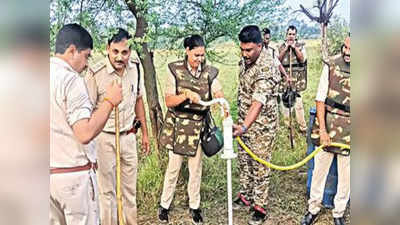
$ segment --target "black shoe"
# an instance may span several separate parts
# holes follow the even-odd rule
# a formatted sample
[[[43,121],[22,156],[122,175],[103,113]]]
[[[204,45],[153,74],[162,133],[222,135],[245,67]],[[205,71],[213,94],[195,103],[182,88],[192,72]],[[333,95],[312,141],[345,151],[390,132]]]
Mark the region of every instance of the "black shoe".
[[[317,218],[318,214],[316,214],[314,215],[307,211],[306,215],[304,217],[301,222],[301,225],[309,225],[313,224],[314,220]]]
[[[199,209],[193,209],[189,208],[191,209],[189,210],[192,215],[192,223],[196,225],[202,224],[203,223],[203,219],[201,215],[201,210]]]
[[[299,129],[299,131],[301,135],[306,137],[307,133],[307,128],[304,130]]]
[[[168,215],[169,210],[164,208],[161,205],[159,208],[159,213],[158,218],[159,216],[159,221],[163,223],[167,223],[169,222]]]
[[[334,224],[337,225],[345,225],[345,221],[343,217],[338,217],[340,218],[334,218]]]
[[[238,210],[248,208],[250,208],[250,202],[249,202],[240,194],[239,194],[237,199],[233,201],[232,205],[232,209],[234,210]]]
[[[240,198],[236,199],[232,204],[232,209],[234,210],[238,210],[250,207],[250,206],[245,204]]]
[[[249,225],[259,225],[263,224],[263,223],[266,219],[266,214],[259,212],[258,210],[254,210],[254,213],[252,217],[248,222]]]

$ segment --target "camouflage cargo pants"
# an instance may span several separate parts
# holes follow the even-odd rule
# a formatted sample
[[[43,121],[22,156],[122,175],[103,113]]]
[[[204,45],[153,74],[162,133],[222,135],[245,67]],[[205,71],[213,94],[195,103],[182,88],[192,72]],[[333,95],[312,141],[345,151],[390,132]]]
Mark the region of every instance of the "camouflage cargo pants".
[[[270,168],[267,167],[251,158],[239,145],[238,160],[240,176],[240,194],[244,196],[248,200],[255,205],[265,208],[267,204],[267,200],[269,187],[269,178]],[[252,137],[244,136],[242,138],[243,142],[249,147],[251,151],[264,160],[270,161],[273,147],[275,139],[275,134],[269,133],[265,135],[260,135],[256,137]]]

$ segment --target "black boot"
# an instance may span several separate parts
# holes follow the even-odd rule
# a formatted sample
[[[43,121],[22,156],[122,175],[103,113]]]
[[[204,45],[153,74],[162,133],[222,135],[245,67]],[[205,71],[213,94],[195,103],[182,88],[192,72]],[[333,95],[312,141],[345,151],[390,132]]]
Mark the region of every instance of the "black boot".
[[[169,210],[164,208],[161,206],[159,206],[159,221],[163,223],[167,223],[169,222],[168,215]]]
[[[255,208],[254,206],[254,213],[252,217],[248,222],[249,225],[259,225],[263,224],[266,219],[266,214],[264,209],[260,207],[256,206]]]
[[[345,221],[343,217],[338,217],[340,218],[334,218],[334,224],[337,225],[345,225]]]
[[[192,223],[196,225],[202,224],[203,223],[203,219],[201,214],[201,210],[199,209],[191,209],[191,207],[189,211],[191,212],[192,216]]]
[[[318,215],[319,214],[316,214],[314,215],[307,211],[307,212],[301,222],[301,225],[309,225],[313,224],[313,223],[316,219]]]
[[[240,194],[238,194],[238,198],[235,200],[233,202],[232,206],[233,210],[247,209],[250,208],[250,202],[246,200],[246,198]]]

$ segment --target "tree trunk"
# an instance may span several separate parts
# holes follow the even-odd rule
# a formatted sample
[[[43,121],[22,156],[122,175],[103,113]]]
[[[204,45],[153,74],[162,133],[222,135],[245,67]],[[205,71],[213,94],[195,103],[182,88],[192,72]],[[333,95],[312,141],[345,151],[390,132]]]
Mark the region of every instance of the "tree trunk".
[[[160,130],[163,123],[163,115],[161,107],[159,102],[159,98],[158,94],[157,87],[156,73],[152,54],[149,50],[146,41],[140,44],[142,49],[138,53],[141,62],[144,70],[144,82],[146,90],[146,94],[149,112],[151,123],[151,129],[153,138],[156,142],[156,146],[158,146],[158,135]],[[135,37],[143,38],[145,34],[148,25],[145,17],[143,16],[145,12],[138,12],[132,2],[127,0],[127,4],[130,10],[134,15],[136,19],[136,30]]]
[[[328,62],[329,60],[328,44],[327,41],[327,24],[323,23],[320,24],[321,30],[321,51],[322,59],[324,62]]]

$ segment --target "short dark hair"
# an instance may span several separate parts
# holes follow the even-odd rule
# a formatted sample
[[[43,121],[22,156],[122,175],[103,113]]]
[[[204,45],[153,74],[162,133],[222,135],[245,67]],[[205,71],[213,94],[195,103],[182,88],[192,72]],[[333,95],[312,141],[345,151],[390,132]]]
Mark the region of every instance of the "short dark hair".
[[[186,49],[188,46],[189,50],[191,50],[196,47],[204,47],[205,45],[203,38],[200,35],[196,34],[195,34],[185,38],[184,41],[184,48]]]
[[[262,39],[260,30],[258,26],[254,25],[250,25],[243,27],[238,36],[240,42],[249,43],[251,42],[259,44],[262,43]]]
[[[269,28],[265,27],[267,28],[265,28],[262,30],[264,35],[266,34],[270,34],[271,33]]]
[[[297,30],[296,26],[292,25],[291,25],[287,28],[286,32],[287,34],[289,30],[295,30],[297,35]]]
[[[78,51],[89,49],[93,49],[93,40],[91,36],[87,30],[81,26],[75,23],[73,24],[68,24],[63,26],[58,33],[56,37],[55,52],[55,53],[64,54],[67,48],[74,44]]]
[[[129,32],[122,28],[117,28],[117,33],[113,34],[113,35],[108,41],[108,45],[110,45],[112,43],[118,43],[125,39],[128,40],[132,38],[132,37],[129,33]]]

